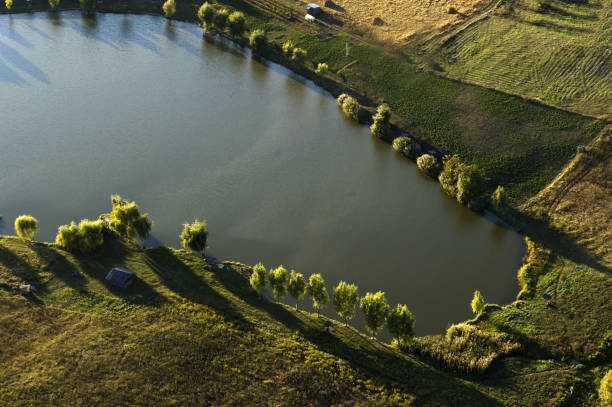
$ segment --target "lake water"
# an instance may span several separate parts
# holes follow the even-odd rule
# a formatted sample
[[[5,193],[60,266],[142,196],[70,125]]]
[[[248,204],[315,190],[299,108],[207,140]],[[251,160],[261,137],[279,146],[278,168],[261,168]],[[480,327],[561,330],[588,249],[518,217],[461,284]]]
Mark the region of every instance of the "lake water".
[[[517,291],[515,277],[524,249],[521,237],[475,214],[443,195],[437,183],[417,173],[415,164],[398,156],[388,144],[371,138],[368,128],[344,120],[332,96],[279,66],[255,61],[247,52],[221,40],[203,40],[200,27],[149,16],[98,15],[96,21],[84,20],[78,12],[0,16],[0,103],[3,119],[0,134],[0,212],[3,216],[0,233],[11,234],[15,216],[26,212],[39,220],[38,240],[53,241],[58,225],[108,212],[112,192],[133,200],[156,221],[152,233],[156,241],[178,248],[181,225],[196,218],[208,220],[210,253],[218,257],[253,264],[261,260],[267,267],[282,264],[305,274],[322,273],[330,289],[342,279],[359,285],[360,293],[383,290],[391,304],[404,303],[415,313],[418,334],[442,332],[449,324],[471,317],[469,304],[474,290],[479,289],[490,303],[510,302]]]

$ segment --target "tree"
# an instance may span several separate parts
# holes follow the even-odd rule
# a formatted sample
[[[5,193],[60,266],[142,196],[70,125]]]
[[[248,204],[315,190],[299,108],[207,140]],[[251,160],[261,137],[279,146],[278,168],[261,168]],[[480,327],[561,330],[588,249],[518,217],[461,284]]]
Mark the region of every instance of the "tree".
[[[360,308],[363,314],[367,330],[374,336],[384,325],[389,315],[390,307],[386,300],[384,292],[380,291],[374,294],[368,292],[360,301]]]
[[[264,31],[260,29],[255,29],[251,34],[249,38],[249,43],[252,50],[254,54],[260,54],[264,51],[267,44],[267,39],[266,35]]]
[[[229,31],[232,36],[237,37],[242,37],[242,36],[246,29],[245,15],[241,12],[235,11],[229,15],[228,21]]]
[[[296,271],[291,269],[291,272],[288,283],[288,290],[289,294],[292,298],[296,300],[296,310],[298,309],[298,305],[299,301],[303,298],[306,292],[306,288],[307,284],[303,274],[294,272]]]
[[[5,0],[5,5],[8,10],[10,10],[11,9],[13,4],[13,0]]]
[[[491,200],[494,206],[498,209],[499,209],[505,206],[507,201],[507,197],[503,186],[498,186],[491,196]]]
[[[322,75],[328,72],[329,70],[328,64],[326,63],[318,63],[315,73],[319,75]]]
[[[228,12],[226,9],[222,9],[215,13],[213,20],[213,23],[216,29],[220,31],[224,31],[227,26],[228,22]]]
[[[484,307],[486,303],[484,298],[480,292],[481,291],[475,290],[473,298],[471,302],[471,306],[472,310],[475,315],[479,315],[482,312]]]
[[[612,370],[611,368],[602,379],[600,385],[599,392],[599,396],[603,406],[608,407],[612,407]]]
[[[359,115],[361,108],[359,104],[356,99],[344,93],[337,97],[337,102],[343,113],[347,118],[357,121],[359,121]]]
[[[260,262],[253,267],[253,271],[250,278],[250,285],[260,296],[266,286],[266,270],[262,263]]]
[[[170,19],[175,15],[176,11],[176,5],[175,0],[166,0],[163,5],[162,8],[165,17],[169,19]]]
[[[212,26],[215,14],[215,10],[208,2],[204,2],[199,9],[197,15],[203,26],[206,30]]]
[[[32,239],[37,230],[38,226],[38,221],[33,216],[29,215],[21,215],[16,218],[14,225],[15,231],[17,235],[23,239]]]
[[[139,206],[134,202],[129,202],[118,195],[111,195],[112,212],[109,217],[109,227],[120,236],[130,240],[137,236],[144,241],[148,237],[153,224],[148,214],[141,215],[139,211]]]
[[[414,334],[415,318],[406,305],[398,305],[390,311],[387,322],[387,326],[392,338],[400,345],[405,345]]]
[[[84,219],[78,225],[73,221],[68,225],[61,225],[58,229],[58,233],[55,241],[56,245],[65,250],[72,252],[90,253],[94,251],[102,245],[104,241],[103,230],[104,223],[100,219],[95,221]]]
[[[292,40],[287,40],[287,41],[283,43],[282,48],[283,53],[287,55],[288,55],[292,54],[294,47],[295,49],[295,45]]]
[[[196,219],[192,224],[185,223],[183,230],[180,236],[184,248],[190,249],[197,253],[199,252],[204,257],[206,246],[208,233],[206,221],[200,221]]]
[[[301,48],[297,47],[295,47],[292,52],[292,56],[291,57],[292,61],[298,64],[303,64],[305,60],[307,53],[307,51]]]
[[[400,153],[409,158],[414,159],[421,153],[421,145],[417,142],[409,137],[405,136],[401,136],[394,139],[392,145],[395,151]]]
[[[329,300],[329,297],[325,285],[324,281],[320,274],[317,273],[310,276],[308,286],[307,288],[308,294],[312,299],[314,308],[317,310],[317,317],[319,314],[319,310],[325,306]]]
[[[352,319],[355,313],[356,305],[358,301],[358,289],[356,285],[352,284],[348,284],[341,280],[340,283],[333,289],[333,304],[337,313],[345,320],[345,324],[348,325],[348,320]]]
[[[288,273],[286,269],[282,265],[274,269],[270,270],[268,277],[270,286],[272,289],[274,297],[278,300],[286,295],[287,289],[288,277]]]
[[[417,158],[417,165],[418,169],[433,178],[437,178],[439,171],[439,167],[437,159],[433,155],[429,154],[423,154]]]
[[[390,128],[390,122],[391,112],[389,106],[385,104],[381,104],[383,105],[378,106],[376,114],[373,117],[373,123],[370,128],[372,135],[377,137],[382,138],[386,136]]]
[[[60,2],[60,0],[48,0],[49,4],[52,7],[50,8],[54,8],[58,6],[59,6]]]
[[[477,168],[476,164],[467,165],[463,164],[457,180],[457,199],[460,203],[465,204],[475,199],[481,193],[484,186],[484,180]]]
[[[82,10],[88,12],[88,13],[91,12],[95,9],[96,4],[95,0],[79,0],[79,5]]]

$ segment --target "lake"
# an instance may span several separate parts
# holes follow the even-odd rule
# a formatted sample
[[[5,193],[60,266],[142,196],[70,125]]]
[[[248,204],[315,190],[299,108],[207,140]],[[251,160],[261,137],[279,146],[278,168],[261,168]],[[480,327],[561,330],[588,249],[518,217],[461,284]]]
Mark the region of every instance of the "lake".
[[[443,194],[436,182],[418,173],[414,163],[400,157],[389,144],[372,138],[368,128],[345,120],[331,95],[282,67],[250,58],[249,52],[221,39],[204,40],[200,27],[151,16],[98,15],[95,20],[83,19],[78,11],[55,14],[38,13],[0,17],[0,98],[3,116],[0,140],[0,234],[14,234],[12,224],[19,213],[33,214],[39,221],[38,240],[53,241],[59,225],[110,211],[110,195],[116,193],[136,202],[155,222],[150,243],[178,247],[183,222],[197,218],[208,220],[210,253],[219,258],[253,264],[260,260],[268,267],[282,264],[306,275],[321,273],[330,288],[342,280],[358,285],[360,294],[384,290],[390,304],[405,303],[415,313],[418,334],[441,333],[449,324],[471,318],[470,301],[475,288],[481,291],[489,303],[511,302],[517,291],[516,274],[525,248],[520,236],[468,210]],[[325,312],[333,316],[331,305]]]

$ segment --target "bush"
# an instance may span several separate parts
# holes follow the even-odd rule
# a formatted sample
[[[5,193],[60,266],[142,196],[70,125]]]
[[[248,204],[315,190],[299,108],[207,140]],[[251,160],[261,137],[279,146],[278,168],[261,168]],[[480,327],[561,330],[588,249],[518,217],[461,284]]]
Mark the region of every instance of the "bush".
[[[199,9],[197,14],[198,18],[201,22],[204,28],[209,28],[212,26],[215,14],[215,10],[208,2],[204,2]]]
[[[228,12],[226,9],[222,9],[218,11],[214,15],[213,19],[213,23],[215,27],[216,28],[220,31],[224,31],[227,26],[228,22]]]
[[[229,15],[228,22],[229,31],[232,36],[237,37],[241,37],[246,30],[246,26],[245,17],[242,12],[235,11]]]
[[[491,196],[491,201],[495,208],[499,209],[505,206],[507,202],[507,197],[503,186],[498,186]]]
[[[17,235],[23,239],[32,239],[37,230],[38,225],[38,221],[33,216],[29,215],[21,215],[16,218],[14,225],[15,231]]]
[[[384,138],[388,134],[390,127],[390,122],[391,112],[389,107],[385,104],[378,106],[376,114],[373,117],[373,123],[370,128],[372,135],[380,138]]]
[[[298,64],[303,64],[305,60],[307,53],[307,51],[301,48],[295,47],[293,50],[291,58],[293,62],[297,63]]]
[[[167,18],[172,18],[176,12],[176,5],[175,0],[166,0],[163,5],[162,7],[164,15]]]
[[[283,43],[282,48],[283,53],[287,55],[291,55],[295,46],[295,45],[291,40],[287,40],[287,41]]]
[[[612,407],[612,369],[607,372],[607,373],[602,379],[600,384],[599,393],[599,397],[601,400],[603,405],[607,407]]]
[[[51,8],[55,8],[56,7],[60,4],[60,0],[50,0],[48,1]]]
[[[423,154],[417,158],[417,165],[418,169],[431,177],[435,179],[438,177],[439,169],[438,161],[433,155],[427,154]]]
[[[70,225],[63,225],[58,228],[58,233],[55,240],[56,245],[65,250],[72,252],[89,253],[94,251],[104,243],[103,231],[104,227],[103,221],[99,220],[89,220],[83,219],[78,225],[74,222],[71,222]]]
[[[267,44],[267,38],[265,33],[262,29],[257,29],[252,32],[249,38],[249,43],[252,50],[254,54],[259,54],[263,53]]]
[[[356,99],[346,94],[341,94],[337,100],[339,106],[346,117],[353,120],[358,122],[361,108],[359,104]]]
[[[285,296],[287,291],[288,277],[288,273],[286,269],[282,265],[274,269],[270,270],[268,277],[270,286],[272,289],[274,296],[277,300]]]
[[[206,247],[208,234],[206,221],[200,221],[196,220],[191,224],[185,223],[182,233],[180,235],[183,247],[190,249],[204,256]]]
[[[365,297],[361,298],[360,304],[360,308],[364,316],[366,328],[373,336],[383,327],[389,315],[390,308],[386,300],[384,292],[380,291],[374,294],[370,293],[366,293]]]
[[[315,69],[316,74],[321,75],[322,75],[328,72],[329,70],[328,64],[326,63],[318,63],[316,70]]]
[[[405,136],[401,136],[394,139],[392,145],[394,150],[413,160],[419,156],[421,152],[421,145],[417,142],[409,137]]]
[[[398,305],[390,311],[387,322],[387,326],[390,334],[394,341],[399,345],[405,345],[414,334],[415,319],[413,315],[409,310],[406,305]]]

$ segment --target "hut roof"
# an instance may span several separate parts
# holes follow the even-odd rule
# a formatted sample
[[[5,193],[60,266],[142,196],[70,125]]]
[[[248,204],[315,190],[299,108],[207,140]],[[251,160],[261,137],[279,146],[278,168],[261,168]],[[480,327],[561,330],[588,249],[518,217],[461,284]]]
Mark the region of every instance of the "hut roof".
[[[131,270],[119,267],[116,267],[111,270],[106,277],[107,281],[116,286],[123,288],[127,288],[133,282],[133,278],[136,274]]]

